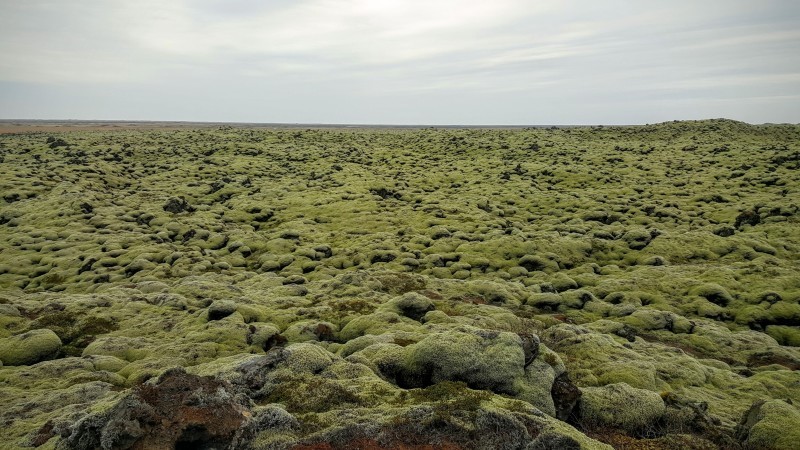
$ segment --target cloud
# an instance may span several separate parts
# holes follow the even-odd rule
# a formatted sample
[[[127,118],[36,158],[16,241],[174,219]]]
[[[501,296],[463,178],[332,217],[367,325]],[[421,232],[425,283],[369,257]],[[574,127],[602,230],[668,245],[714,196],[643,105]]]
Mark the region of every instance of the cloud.
[[[272,104],[282,90],[313,90],[317,95],[290,109],[337,110],[330,105],[345,93],[352,97],[352,116],[369,118],[378,99],[408,97],[431,112],[420,116],[420,123],[447,116],[446,106],[433,103],[433,98],[457,95],[476,104],[498,103],[486,111],[500,111],[505,92],[533,102],[557,98],[568,99],[576,120],[585,120],[581,102],[602,102],[614,97],[629,100],[630,118],[635,118],[641,101],[669,94],[689,100],[703,90],[704,96],[727,98],[738,88],[743,98],[798,95],[800,33],[795,29],[800,7],[789,1],[773,0],[755,3],[741,0],[699,3],[692,1],[581,1],[335,0],[189,0],[159,1],[79,0],[68,2],[29,0],[22,2],[4,1],[0,25],[0,81],[6,86],[29,84],[64,90],[90,89],[98,84],[119,88],[119,92],[182,92],[190,86],[208,95],[239,99],[252,95]],[[529,120],[523,105],[504,113],[486,117],[485,122]],[[194,109],[210,120],[226,120],[201,106]],[[788,104],[780,110],[800,122],[800,111]],[[252,120],[261,120],[263,112],[251,110]],[[119,95],[120,115],[128,98]],[[615,101],[608,104],[621,110],[626,106]],[[278,108],[269,117],[281,121]]]

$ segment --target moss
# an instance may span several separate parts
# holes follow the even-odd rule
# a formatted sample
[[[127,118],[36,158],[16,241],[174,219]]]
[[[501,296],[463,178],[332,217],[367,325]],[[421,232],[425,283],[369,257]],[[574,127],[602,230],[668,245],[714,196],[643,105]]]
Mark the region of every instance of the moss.
[[[770,449],[795,449],[800,436],[800,411],[794,406],[780,400],[773,400],[765,403],[756,410],[752,418],[755,423],[750,425],[749,429],[744,430],[745,444],[751,448]]]
[[[787,200],[797,188],[794,152],[782,143],[798,141],[798,126],[753,126],[727,121],[696,121],[632,127],[490,130],[421,129],[387,130],[339,130],[239,129],[71,131],[61,138],[72,145],[51,150],[39,133],[0,137],[0,186],[14,203],[0,202],[0,303],[9,314],[0,316],[0,339],[40,328],[53,330],[63,344],[59,356],[85,354],[87,358],[61,358],[28,366],[1,366],[0,396],[7,400],[0,422],[13,424],[0,437],[14,444],[52,419],[63,430],[90,407],[76,400],[65,406],[53,396],[62,386],[94,380],[118,386],[123,372],[133,384],[161,371],[171,362],[235,381],[243,376],[238,367],[286,354],[283,334],[312,346],[305,364],[320,372],[294,371],[277,360],[247,381],[262,386],[292,386],[280,394],[304,411],[300,429],[280,429],[275,442],[288,447],[311,435],[380,428],[396,418],[425,418],[403,422],[410,427],[438,417],[442,427],[479,436],[485,448],[502,448],[492,425],[540,445],[597,445],[567,425],[537,414],[530,402],[550,412],[547,385],[554,374],[564,371],[582,388],[623,381],[634,387],[670,392],[708,406],[707,415],[727,437],[742,413],[755,398],[799,400],[796,370],[800,365],[793,330],[800,321],[800,285],[797,280],[797,207]],[[466,387],[451,394],[471,396],[472,386],[516,393],[517,400],[490,393],[473,411],[446,411],[450,400],[393,402],[409,379],[429,383],[427,369]],[[513,352],[488,336],[501,332],[541,334],[540,356],[502,381],[489,350],[497,352],[501,367]],[[432,349],[420,365],[410,355],[424,345],[463,353],[438,358],[455,369],[438,368]],[[210,304],[232,300],[236,309],[217,320],[207,321]],[[196,209],[175,213],[162,210],[169,197]],[[438,437],[435,426],[419,425],[417,436]],[[743,210],[759,222],[732,227]],[[317,380],[331,399],[309,393]],[[31,413],[19,419],[7,410]],[[461,358],[478,362],[471,370]]]
[[[657,378],[657,370],[654,364],[644,361],[633,361],[625,363],[607,363],[594,371],[597,378],[597,383],[602,385],[607,384],[624,383],[636,388],[649,389],[659,389],[665,386]]]
[[[337,326],[329,322],[313,321],[300,321],[292,324],[282,333],[283,337],[291,343],[311,341],[333,341],[338,330]]]
[[[776,340],[779,344],[796,347],[800,347],[800,330],[795,326],[789,326],[771,325],[766,327],[765,332],[770,336]]]
[[[113,356],[93,355],[86,357],[93,365],[96,370],[114,372],[118,372],[128,364],[128,361],[123,360]]]
[[[287,339],[280,335],[280,330],[272,324],[258,323],[251,323],[248,327],[247,343],[262,350],[267,351],[273,347],[284,344]]]
[[[526,305],[533,306],[541,310],[557,311],[561,308],[563,311],[562,305],[564,301],[561,295],[554,293],[541,293],[539,294],[531,294],[526,301]]]
[[[377,343],[389,343],[394,341],[394,336],[387,334],[382,335],[371,335],[361,336],[350,340],[341,347],[338,353],[340,356],[345,357],[360,351]]]
[[[377,342],[356,353],[348,359],[354,362],[362,362],[373,370],[374,373],[395,384],[402,383],[405,369],[405,351],[404,347],[393,342]]]
[[[434,412],[444,419],[454,411],[476,411],[481,409],[483,403],[492,398],[492,394],[485,391],[470,389],[466,383],[455,381],[443,381],[422,389],[413,389],[405,392],[399,397],[401,402],[414,404],[426,402],[434,403]]]
[[[710,302],[720,306],[727,306],[733,299],[726,289],[719,285],[714,283],[707,283],[695,287],[690,290],[690,294],[702,297]]]
[[[28,365],[52,358],[57,356],[62,347],[62,343],[58,336],[52,330],[44,329],[40,329],[13,336],[0,340],[0,361],[5,365],[9,366]]]
[[[666,329],[673,330],[675,319],[675,315],[671,313],[647,308],[643,308],[635,311],[624,319],[623,322],[626,323],[639,330],[661,330]]]
[[[30,328],[45,328],[52,329],[59,337],[64,345],[63,350],[65,354],[72,356],[80,355],[83,349],[98,336],[115,330],[119,327],[114,320],[106,317],[90,315],[78,317],[73,313],[66,311],[58,311],[45,314],[35,320],[30,324]]]
[[[557,377],[566,371],[563,363],[557,354],[543,345],[540,345],[538,355],[525,369],[524,376],[518,380],[516,388],[518,392],[516,397],[529,403],[544,413],[554,417],[556,416],[556,408],[551,394],[553,383]]]
[[[336,409],[343,409],[355,407],[361,403],[360,398],[350,389],[345,385],[335,380],[307,375],[303,375],[282,383],[271,391],[263,401],[270,403],[278,403],[284,406],[289,412],[296,413],[321,412]]]
[[[420,324],[412,319],[406,318],[396,313],[387,311],[381,311],[370,314],[356,317],[349,321],[341,330],[338,337],[345,342],[360,336],[367,334],[382,334],[390,330],[399,330],[413,331],[418,329]]]
[[[577,289],[579,286],[577,282],[570,277],[563,273],[558,273],[553,275],[550,279],[550,283],[554,289],[558,292],[562,292]]]
[[[288,356],[284,365],[296,373],[318,373],[333,363],[335,356],[319,346],[307,343],[292,344],[287,348]]]
[[[520,338],[513,334],[505,332],[486,332],[481,330],[459,331],[454,330],[447,333],[430,334],[416,344],[406,347],[404,358],[404,372],[400,380],[401,385],[412,387],[429,385],[444,381],[462,381],[476,389],[487,389],[502,393],[515,393],[514,381],[523,375],[524,356]]]
[[[422,323],[437,323],[442,324],[451,323],[455,323],[458,321],[442,311],[435,310],[427,313],[425,315],[422,319]]]
[[[418,293],[411,292],[392,299],[380,306],[379,310],[391,312],[404,316],[416,321],[420,321],[425,314],[435,309],[435,306],[430,299]]]
[[[559,270],[558,263],[541,255],[526,255],[519,259],[518,265],[530,272],[542,271],[545,272],[554,272]]]
[[[97,355],[112,356],[130,362],[145,358],[152,352],[145,348],[149,344],[146,339],[141,339],[116,336],[105,336],[99,338],[87,346],[83,351],[83,356],[93,356]]]
[[[619,427],[630,433],[642,433],[649,429],[654,429],[658,426],[657,422],[667,410],[659,393],[634,388],[625,383],[618,383],[599,387],[584,388],[579,404],[581,421],[588,427]]]

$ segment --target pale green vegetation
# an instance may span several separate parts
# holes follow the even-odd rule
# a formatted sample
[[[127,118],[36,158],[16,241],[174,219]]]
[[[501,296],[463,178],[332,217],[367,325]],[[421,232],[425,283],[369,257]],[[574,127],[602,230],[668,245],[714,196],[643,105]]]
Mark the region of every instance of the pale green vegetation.
[[[79,448],[293,448],[385,448],[400,444],[452,448],[743,448],[790,448],[798,441],[800,389],[800,126],[747,124],[718,120],[629,127],[488,130],[466,129],[220,129],[94,132],[0,135],[0,447]]]

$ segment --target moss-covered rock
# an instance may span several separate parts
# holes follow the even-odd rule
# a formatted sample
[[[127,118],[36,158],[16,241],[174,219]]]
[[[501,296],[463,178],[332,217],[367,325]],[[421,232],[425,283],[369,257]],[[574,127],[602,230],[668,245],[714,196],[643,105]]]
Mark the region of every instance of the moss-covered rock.
[[[46,329],[38,329],[0,340],[0,360],[4,365],[9,366],[29,365],[56,357],[61,349],[62,343],[58,336],[52,330]]]
[[[404,371],[398,380],[403,387],[423,387],[443,381],[462,381],[474,389],[486,389],[501,393],[516,394],[515,381],[524,374],[524,356],[521,339],[516,334],[464,328],[443,333],[430,334],[417,343],[406,347],[404,357]]]
[[[800,441],[800,411],[797,407],[782,400],[765,401],[761,400],[754,403],[744,414],[741,421],[736,430],[737,436],[743,444],[749,448],[784,450],[794,449]]]
[[[219,320],[226,317],[230,315],[237,311],[237,306],[235,302],[230,300],[216,300],[209,306],[207,316],[208,320]]]
[[[583,394],[579,402],[579,413],[581,420],[586,426],[595,427],[606,427],[621,428],[631,433],[641,433],[651,429],[657,429],[658,421],[666,411],[666,407],[660,395],[654,392],[641,389],[636,389],[625,383],[617,383],[599,387],[589,387],[582,390]]]
[[[288,342],[293,343],[311,341],[333,341],[338,331],[338,327],[332,323],[320,321],[300,321],[292,324],[281,334]]]
[[[147,357],[152,351],[147,348],[152,343],[144,338],[134,338],[119,336],[106,336],[99,338],[87,346],[83,352],[83,356],[93,356],[98,355],[111,356],[131,362]]]
[[[386,311],[390,311],[409,318],[413,320],[420,321],[425,314],[431,311],[435,310],[435,306],[430,299],[420,294],[411,292],[395,298],[380,306],[380,310]]]

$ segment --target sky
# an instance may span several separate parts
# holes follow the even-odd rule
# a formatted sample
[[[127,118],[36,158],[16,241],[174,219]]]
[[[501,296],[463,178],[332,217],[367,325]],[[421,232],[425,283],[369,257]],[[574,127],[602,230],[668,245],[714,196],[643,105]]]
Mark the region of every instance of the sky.
[[[793,0],[558,0],[69,0],[0,0],[0,119],[155,120],[296,123],[464,125],[635,124],[721,117],[755,123],[800,123],[800,2]]]

